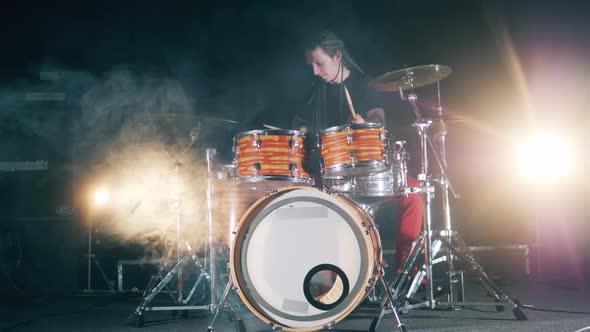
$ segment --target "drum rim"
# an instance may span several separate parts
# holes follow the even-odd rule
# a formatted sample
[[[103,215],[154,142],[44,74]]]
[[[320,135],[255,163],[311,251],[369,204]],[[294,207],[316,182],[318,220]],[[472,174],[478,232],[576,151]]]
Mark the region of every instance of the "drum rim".
[[[280,184],[276,184],[274,187],[284,188],[285,187],[304,186],[309,187],[314,185],[315,183],[314,179],[310,177],[301,177],[279,176],[254,176],[250,177],[241,177],[236,180],[236,186],[243,189],[250,189],[251,186],[257,184],[263,184],[266,182],[280,182]],[[261,188],[264,186],[260,186]]]
[[[311,177],[298,176],[276,175],[260,175],[256,176],[246,176],[238,177],[237,181],[238,185],[244,183],[254,183],[268,181],[279,181],[284,182],[303,183],[313,185],[313,178]]]
[[[375,265],[383,261],[381,241],[379,234],[374,226],[374,222],[370,216],[355,201],[348,197],[337,195],[333,196],[320,189],[313,187],[290,187],[288,188],[283,188],[273,194],[261,198],[246,211],[242,217],[235,231],[235,235],[232,243],[230,255],[230,262],[232,281],[235,287],[239,290],[238,294],[246,305],[258,318],[274,327],[279,326],[283,329],[289,331],[314,331],[324,328],[320,326],[305,328],[293,328],[282,324],[266,314],[262,307],[251,298],[253,294],[242,290],[246,289],[243,278],[238,276],[238,272],[243,276],[242,265],[243,239],[246,235],[244,229],[246,221],[251,214],[257,211],[262,212],[268,205],[261,204],[276,194],[300,189],[307,190],[317,190],[325,193],[335,198],[339,202],[347,204],[350,209],[360,218],[365,222],[369,222],[367,244],[371,255],[367,255],[368,259],[373,261],[373,266],[368,267],[364,275],[359,272],[359,281],[366,276],[374,280],[379,272],[375,269]],[[369,289],[361,287],[357,290],[357,287],[352,289],[356,291],[356,295],[352,291],[348,293],[355,296],[348,301],[339,304],[336,308],[342,308],[341,312],[332,316],[334,319],[333,323],[338,323],[349,315],[367,295],[375,284],[374,282],[369,285]],[[238,250],[237,243],[241,243]],[[236,258],[239,252],[240,257]],[[356,232],[354,236],[359,236]],[[237,260],[241,264],[236,264]],[[251,226],[250,222],[247,226]]]
[[[322,135],[343,131],[349,128],[352,129],[379,129],[383,128],[384,129],[383,125],[379,123],[360,123],[358,124],[350,124],[335,126],[324,129],[320,131],[320,135],[324,136]]]
[[[384,172],[388,169],[389,165],[386,160],[368,160],[352,163],[342,163],[331,166],[323,169],[322,174],[322,178],[329,178],[340,177],[348,175],[352,175],[356,174],[357,176],[361,174],[368,175],[371,173],[379,173]],[[355,168],[359,170],[359,173],[354,173]],[[342,172],[344,171],[352,171],[350,172]],[[368,173],[364,173],[368,170]],[[340,174],[333,174],[338,173]]]
[[[256,130],[251,130],[243,132],[237,133],[235,138],[238,139],[249,136],[260,135],[264,135],[268,136],[272,135],[283,136],[297,136],[305,138],[305,134],[297,130],[275,129],[254,129]]]

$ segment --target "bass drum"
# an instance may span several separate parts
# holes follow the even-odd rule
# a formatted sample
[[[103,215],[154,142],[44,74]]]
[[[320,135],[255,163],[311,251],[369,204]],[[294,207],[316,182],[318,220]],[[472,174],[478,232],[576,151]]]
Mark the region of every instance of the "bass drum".
[[[217,179],[212,182],[211,213],[212,223],[212,234],[215,241],[229,248],[232,242],[234,237],[233,233],[242,217],[251,206],[261,198],[265,196],[267,191],[246,189],[238,186],[236,172],[236,167],[233,165],[223,165],[220,170],[216,174]]]
[[[309,187],[289,187],[259,200],[244,214],[237,229],[231,250],[230,263],[232,278],[239,295],[248,308],[263,321],[273,327],[291,331],[313,331],[332,326],[346,317],[370,292],[378,276],[376,267],[382,263],[381,240],[370,216],[353,201],[343,196],[331,194]]]

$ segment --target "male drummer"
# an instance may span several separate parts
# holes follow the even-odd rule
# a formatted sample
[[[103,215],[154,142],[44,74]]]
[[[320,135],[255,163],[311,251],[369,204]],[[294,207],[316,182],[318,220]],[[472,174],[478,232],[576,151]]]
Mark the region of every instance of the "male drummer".
[[[385,114],[379,94],[369,88],[370,79],[351,57],[345,48],[343,41],[331,32],[322,32],[308,46],[305,54],[307,62],[310,66],[317,80],[308,101],[310,111],[296,116],[293,122],[293,127],[305,131],[313,136],[321,130],[335,126],[352,123],[379,123],[385,126]],[[419,234],[421,230],[423,210],[423,204],[421,196],[416,194],[405,197],[391,198],[398,203],[399,219],[397,230],[395,263],[398,268],[409,251],[412,243]],[[419,186],[418,181],[412,177],[408,177],[408,186]],[[385,233],[380,236],[385,237]]]

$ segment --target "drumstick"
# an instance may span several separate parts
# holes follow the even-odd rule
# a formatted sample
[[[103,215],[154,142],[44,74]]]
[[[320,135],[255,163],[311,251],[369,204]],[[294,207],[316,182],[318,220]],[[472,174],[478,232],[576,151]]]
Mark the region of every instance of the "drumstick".
[[[266,124],[263,124],[263,128],[264,127],[268,129],[275,130],[282,130],[281,128]]]
[[[344,86],[344,90],[347,101],[347,102],[349,106],[350,111],[353,118],[354,120],[356,117],[356,115],[352,101],[347,88],[345,84]]]

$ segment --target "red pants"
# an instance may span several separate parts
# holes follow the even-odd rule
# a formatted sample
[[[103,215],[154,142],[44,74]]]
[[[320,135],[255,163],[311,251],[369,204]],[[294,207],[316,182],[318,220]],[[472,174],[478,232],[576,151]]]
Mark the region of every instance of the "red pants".
[[[394,262],[396,268],[400,267],[403,261],[408,254],[412,244],[421,231],[423,212],[424,209],[422,195],[417,193],[418,194],[411,194],[406,197],[395,197],[394,200],[399,203],[399,222],[397,230],[396,247]],[[410,187],[417,187],[421,184],[414,178],[408,175],[407,184]]]

